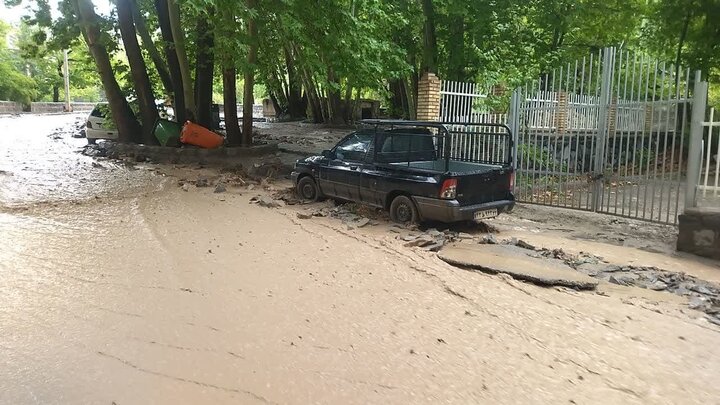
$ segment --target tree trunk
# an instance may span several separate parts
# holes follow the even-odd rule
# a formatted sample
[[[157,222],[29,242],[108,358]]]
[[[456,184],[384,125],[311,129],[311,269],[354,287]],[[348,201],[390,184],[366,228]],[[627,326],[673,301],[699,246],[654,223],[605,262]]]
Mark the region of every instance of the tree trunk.
[[[171,78],[166,65],[155,45],[149,32],[144,18],[141,14],[138,6],[136,0],[131,0],[130,3],[132,10],[133,19],[138,33],[142,40],[142,46],[148,53],[157,71],[165,91],[169,96],[173,91],[173,87]]]
[[[253,124],[253,114],[254,94],[253,96],[254,85],[255,65],[257,57],[258,46],[257,29],[255,17],[249,17],[247,20],[247,32],[249,44],[247,59],[247,64],[244,75],[243,110],[242,144],[245,146],[251,146],[253,141],[253,136],[252,132]],[[256,5],[256,0],[246,0],[246,6],[248,10],[254,10]]]
[[[180,14],[180,10],[176,0],[166,0],[168,7],[168,16],[174,42],[174,47],[178,62],[182,79],[184,100],[186,111],[186,115],[194,116],[196,112],[191,73],[185,47],[185,35],[181,25]]]
[[[225,121],[225,125],[227,136],[227,144],[235,146],[241,144],[242,142],[237,110],[236,79],[236,71],[235,67],[226,65],[223,71],[223,96]]]
[[[76,10],[86,43],[95,62],[106,96],[113,119],[117,127],[120,142],[128,142],[140,133],[140,126],[117,82],[111,64],[109,55],[103,42],[103,35],[99,28],[100,22],[91,0],[74,0]]]
[[[130,67],[131,75],[138,101],[142,122],[142,143],[149,144],[158,144],[158,143],[152,132],[155,124],[159,117],[151,84],[146,67],[138,41],[132,15],[131,0],[117,0],[116,5],[119,25],[121,33],[123,45],[127,56]]]
[[[53,85],[53,102],[59,102],[59,86],[55,85]]]
[[[200,125],[210,129],[214,129],[212,111],[212,102],[214,63],[214,36],[212,28],[205,17],[202,16],[198,19],[196,28],[197,36],[195,87],[196,113],[197,123]]]
[[[172,84],[173,103],[176,121],[182,125],[186,120],[186,110],[181,70],[174,45],[174,41],[171,29],[169,17],[167,0],[155,0],[155,7],[157,11],[159,24],[164,44],[164,49],[168,63],[169,71]]]
[[[425,19],[424,23],[423,48],[423,55],[422,72],[428,72],[437,73],[437,43],[435,23],[435,12],[432,0],[422,0],[422,8]]]
[[[692,16],[692,12],[688,11],[685,17],[682,29],[681,30],[677,50],[675,64],[675,68],[676,86],[680,79],[679,77],[680,65],[682,54],[682,49],[684,45],[688,31],[690,21]]]
[[[453,15],[449,29],[448,54],[448,80],[459,81],[466,81],[465,72],[466,65],[465,56],[465,43],[464,39],[465,35],[465,24],[464,15],[458,13],[457,15]]]
[[[306,99],[303,98],[302,91],[301,79],[292,54],[289,48],[285,45],[285,60],[287,69],[288,81],[287,99],[288,103],[288,107],[287,109],[291,119],[306,118],[307,103]]]

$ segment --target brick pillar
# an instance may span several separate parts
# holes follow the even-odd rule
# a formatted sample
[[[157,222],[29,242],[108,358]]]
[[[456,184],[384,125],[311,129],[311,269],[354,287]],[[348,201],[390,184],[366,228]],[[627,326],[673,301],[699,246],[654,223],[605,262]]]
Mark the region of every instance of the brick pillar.
[[[609,107],[608,116],[608,133],[614,136],[615,134],[618,109],[618,100],[617,96],[612,96],[611,103]]]
[[[417,120],[422,121],[438,121],[440,117],[440,98],[441,81],[434,73],[425,73],[420,79],[418,86],[417,113]]]
[[[554,125],[556,129],[558,134],[563,134],[567,132],[569,111],[568,93],[562,91],[557,93],[558,101],[558,106],[555,115],[555,121]]]

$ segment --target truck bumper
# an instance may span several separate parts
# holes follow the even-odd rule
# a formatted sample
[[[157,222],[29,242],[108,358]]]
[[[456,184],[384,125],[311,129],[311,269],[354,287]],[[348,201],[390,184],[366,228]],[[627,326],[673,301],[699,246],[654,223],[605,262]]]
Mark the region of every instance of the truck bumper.
[[[417,196],[413,198],[416,204],[418,211],[421,220],[429,220],[449,223],[454,222],[474,220],[476,212],[493,209],[497,209],[498,214],[511,212],[515,204],[515,200],[503,200],[473,205],[461,206],[457,200],[444,200]]]
[[[298,178],[300,174],[300,173],[296,171],[292,171],[290,177],[291,175],[291,178],[293,185],[297,185]]]

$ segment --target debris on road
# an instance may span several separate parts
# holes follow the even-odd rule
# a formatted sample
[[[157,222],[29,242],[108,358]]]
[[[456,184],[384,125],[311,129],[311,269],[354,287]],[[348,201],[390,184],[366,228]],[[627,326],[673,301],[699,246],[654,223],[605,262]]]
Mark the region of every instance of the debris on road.
[[[275,200],[266,196],[258,195],[251,198],[250,201],[251,204],[256,204],[262,207],[271,208],[278,208],[284,205]]]
[[[545,249],[529,248],[521,241],[516,241],[515,245],[534,252],[545,258],[551,258],[560,260],[577,271],[591,277],[619,285],[667,292],[686,297],[690,300],[690,307],[704,312],[712,322],[720,322],[720,286],[684,273],[665,270],[650,266],[638,266],[630,265],[622,266],[605,263],[602,258],[586,252],[581,252],[576,255],[567,253],[561,249]],[[702,305],[697,303],[702,301]]]

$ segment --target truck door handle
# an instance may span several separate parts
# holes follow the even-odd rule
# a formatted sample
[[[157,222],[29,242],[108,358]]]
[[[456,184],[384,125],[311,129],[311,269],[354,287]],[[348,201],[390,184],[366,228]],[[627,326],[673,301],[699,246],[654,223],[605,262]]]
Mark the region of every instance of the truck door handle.
[[[349,170],[357,170],[358,168],[358,166],[352,165],[348,167],[351,169]]]

